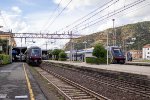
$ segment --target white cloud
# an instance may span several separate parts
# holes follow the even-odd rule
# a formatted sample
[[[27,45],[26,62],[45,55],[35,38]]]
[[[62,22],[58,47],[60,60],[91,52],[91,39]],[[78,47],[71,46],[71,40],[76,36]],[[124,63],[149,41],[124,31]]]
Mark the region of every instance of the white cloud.
[[[0,19],[0,25],[2,25],[3,26],[2,31],[8,31],[12,30],[13,33],[18,32],[24,32],[29,30],[29,26],[26,22],[26,20],[25,22],[21,15],[21,10],[17,7],[12,7],[12,10],[8,11],[1,11],[2,17],[4,17]],[[21,44],[20,39],[16,39],[16,42],[19,47]]]
[[[149,14],[150,5],[150,1],[146,1],[142,3],[135,7],[131,8],[128,12],[126,11],[127,14],[125,16],[130,18],[135,17],[139,17],[148,16]]]
[[[36,4],[34,3],[30,0],[16,0],[23,4],[27,5],[31,5],[32,6]]]
[[[22,12],[22,11],[19,7],[15,6],[13,6],[12,9],[12,11],[18,14]]]
[[[45,25],[48,21],[48,19],[50,16],[52,12],[53,11],[49,11],[31,12],[25,15],[21,15],[23,14],[21,9],[20,8],[16,6],[12,7],[12,10],[10,11],[4,11],[2,12],[7,24],[13,31],[14,32],[18,32],[22,33],[27,32],[35,32],[39,33],[42,29],[43,34],[45,31],[45,33],[49,31],[51,33],[64,27],[70,24],[76,20],[82,17],[87,14],[94,9],[103,4],[109,1],[110,0],[73,0],[69,7],[68,8],[69,11],[65,12],[62,13],[51,26],[46,29],[48,30],[44,30],[46,25]],[[115,18],[115,25],[116,27],[119,26],[126,24],[132,23],[140,21],[150,20],[149,7],[149,6],[143,9],[134,11],[131,13],[127,13],[130,11],[122,12],[122,13],[111,17],[106,20],[102,21],[99,23],[82,31],[79,31],[78,34],[88,34],[99,31],[102,31],[108,28],[111,28],[112,26],[112,19]],[[107,10],[90,19],[92,22],[92,20],[104,15],[113,10],[123,6],[128,3],[128,1],[130,0],[120,0],[120,2],[114,6],[111,7]],[[68,40],[56,40],[56,43],[54,44],[50,44],[49,43],[48,48],[52,48],[56,47],[58,48],[65,44]],[[35,44],[40,46],[45,49],[45,45],[42,45],[48,40],[40,39],[35,39],[36,43]],[[62,0],[61,7],[63,7],[71,0]],[[0,26],[1,24],[5,26],[4,29],[8,29],[8,27],[6,27],[5,24],[0,21]],[[57,4],[61,0],[52,0]],[[18,45],[20,46],[20,40],[17,40]],[[77,27],[77,30],[85,26],[79,27],[81,26]],[[29,0],[20,0],[23,2],[27,1]],[[29,43],[29,45],[32,45],[32,43]],[[124,1],[126,1],[127,3],[124,3]],[[139,6],[137,7],[142,7],[140,6]]]
[[[112,26],[112,19],[115,19],[115,27],[116,27],[128,24],[140,22],[145,21],[150,21],[149,17],[150,18],[149,10],[150,8],[149,4],[150,6],[150,0],[149,2],[145,2],[141,3],[141,4],[129,9],[130,10],[123,11],[122,13],[116,14],[116,15],[109,18],[105,20],[100,22],[99,24],[93,26],[96,28],[98,25],[97,31],[102,31],[108,28],[112,28],[113,24]],[[121,2],[118,2],[120,3],[115,5],[117,6],[115,9],[117,8],[118,9],[118,7],[121,7],[124,5],[122,1],[122,5],[121,3],[120,5]],[[113,6],[112,8],[108,8],[110,9],[109,12],[113,11]],[[106,10],[103,15],[107,13]],[[132,2],[134,2],[133,0]],[[127,3],[129,3],[128,1]],[[120,6],[121,4],[122,6]],[[131,4],[131,1],[130,2]],[[145,6],[146,5],[148,6]]]
[[[82,9],[86,7],[89,7],[94,5],[98,3],[99,2],[101,1],[97,0],[72,0],[72,1],[68,7],[69,10]],[[60,4],[61,7],[65,7],[68,3],[69,2],[71,1],[69,0],[62,0],[62,2]],[[57,4],[61,1],[59,0],[53,0],[54,2],[55,3]],[[101,0],[102,4],[104,0],[103,0]],[[109,1],[107,0],[105,0],[105,1]]]
[[[17,13],[13,11],[5,12],[7,11],[2,11],[4,17],[7,24],[7,26],[11,26],[10,27],[6,27],[4,23],[1,24],[4,26],[3,31],[8,31],[8,29],[12,29],[13,33],[17,32],[18,33],[23,33],[27,32],[34,33],[40,33],[41,30],[46,21],[50,14],[51,13],[47,11],[43,12],[34,13],[24,16],[23,17],[20,13],[16,14]],[[39,39],[33,39],[37,42],[35,43],[34,44],[29,42],[30,43],[25,44],[24,40],[23,39],[22,46],[27,46],[29,47],[33,45],[37,45],[43,48],[44,49],[45,49],[45,45],[44,45],[47,40],[48,39],[44,40],[46,39],[40,39],[40,42]],[[48,45],[48,49],[56,47],[58,48],[62,47],[62,45],[63,45],[69,40],[61,40],[57,41],[57,39],[55,44]],[[59,28],[57,27],[63,27],[63,23],[69,24],[69,23],[72,19],[72,18],[67,21],[65,20],[58,25],[57,22],[54,24],[54,26],[56,28],[52,29],[53,27],[52,27],[46,31],[42,31],[45,32],[49,31],[51,32],[55,32],[53,31]],[[17,45],[17,46],[21,46],[21,44],[20,39],[16,39]],[[59,19],[59,21],[63,20],[64,19]],[[30,41],[31,41],[31,39],[27,39]],[[61,45],[59,45],[60,43]]]

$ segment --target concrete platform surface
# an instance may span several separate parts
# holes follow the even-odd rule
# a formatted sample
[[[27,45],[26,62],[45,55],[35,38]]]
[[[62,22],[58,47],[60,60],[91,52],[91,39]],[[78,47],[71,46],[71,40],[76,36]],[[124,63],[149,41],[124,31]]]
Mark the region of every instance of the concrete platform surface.
[[[131,65],[144,66],[149,66],[150,68],[150,62],[127,62],[126,65]]]
[[[150,76],[150,67],[146,66],[141,66],[131,65],[119,64],[115,64],[103,65],[105,64],[101,65],[94,65],[88,64],[84,62],[79,63],[81,62],[76,62],[62,61],[56,61],[50,60],[46,60],[44,61],[59,63],[70,64],[71,65],[80,66],[94,68],[102,69],[115,71],[124,72],[136,74],[145,75]]]
[[[14,63],[1,67],[0,68],[0,100],[30,100],[30,96],[25,75],[25,71],[23,65],[23,63]],[[26,72],[28,76],[30,81],[33,80],[31,75],[30,75],[28,71],[26,71]],[[42,99],[39,100],[46,100],[42,98]],[[38,100],[40,99],[35,99]]]
[[[29,100],[29,96],[28,89],[26,83],[26,81],[22,63],[14,63],[16,64],[12,64],[2,67],[0,67],[0,100],[3,99],[8,100],[12,100],[22,98],[24,98],[24,100]]]

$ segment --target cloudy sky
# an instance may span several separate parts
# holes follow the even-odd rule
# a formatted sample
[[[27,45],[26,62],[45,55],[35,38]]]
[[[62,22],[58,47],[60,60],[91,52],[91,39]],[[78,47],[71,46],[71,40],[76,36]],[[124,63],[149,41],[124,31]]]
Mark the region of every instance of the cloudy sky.
[[[126,24],[139,22],[144,21],[150,21],[150,0],[1,0],[0,7],[0,26],[4,26],[0,30],[5,31],[12,29],[13,33],[17,32],[22,33],[28,32],[33,33],[53,33],[57,31],[57,32],[61,33],[65,31],[72,31],[77,34],[80,34],[85,35],[104,30],[113,26],[112,21],[112,19],[115,19],[115,26],[121,26]],[[45,44],[48,43],[48,49],[53,48],[60,48],[69,40],[57,40],[31,39],[27,39],[27,44],[24,43],[24,39],[22,42],[22,46],[30,46],[35,45],[39,46],[44,49],[46,48]],[[17,46],[21,46],[21,40],[16,38]],[[31,41],[35,41],[35,43],[29,42]],[[68,6],[66,5],[69,4]],[[59,13],[62,12],[61,14]]]

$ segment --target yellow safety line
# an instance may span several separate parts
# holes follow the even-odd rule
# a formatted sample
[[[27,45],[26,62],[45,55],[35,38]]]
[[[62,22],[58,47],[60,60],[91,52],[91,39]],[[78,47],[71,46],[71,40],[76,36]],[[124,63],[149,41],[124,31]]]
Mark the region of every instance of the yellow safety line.
[[[24,64],[23,62],[23,65],[25,76],[27,83],[27,84],[29,91],[30,96],[30,100],[35,100],[32,88],[27,74],[26,71]]]

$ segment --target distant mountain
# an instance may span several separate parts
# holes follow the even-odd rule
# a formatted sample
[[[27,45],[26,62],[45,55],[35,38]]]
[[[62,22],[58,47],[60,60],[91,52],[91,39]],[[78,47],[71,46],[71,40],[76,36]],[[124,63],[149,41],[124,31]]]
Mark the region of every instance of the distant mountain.
[[[123,50],[137,49],[141,50],[143,46],[144,45],[150,43],[150,21],[147,21],[143,22],[139,22],[134,24],[130,24],[118,27],[115,28],[116,38],[116,45],[121,46]],[[73,39],[74,47],[74,49],[80,50],[78,49],[84,49],[85,47],[84,43],[82,42],[86,41],[87,43],[87,48],[89,48],[93,46],[97,43],[100,43],[106,46],[107,38],[107,33],[109,33],[108,38],[109,36],[109,45],[113,45],[115,38],[113,38],[113,34],[114,30],[112,28],[99,32],[88,35],[75,39]],[[70,50],[71,42],[68,42],[65,46],[65,50]]]

